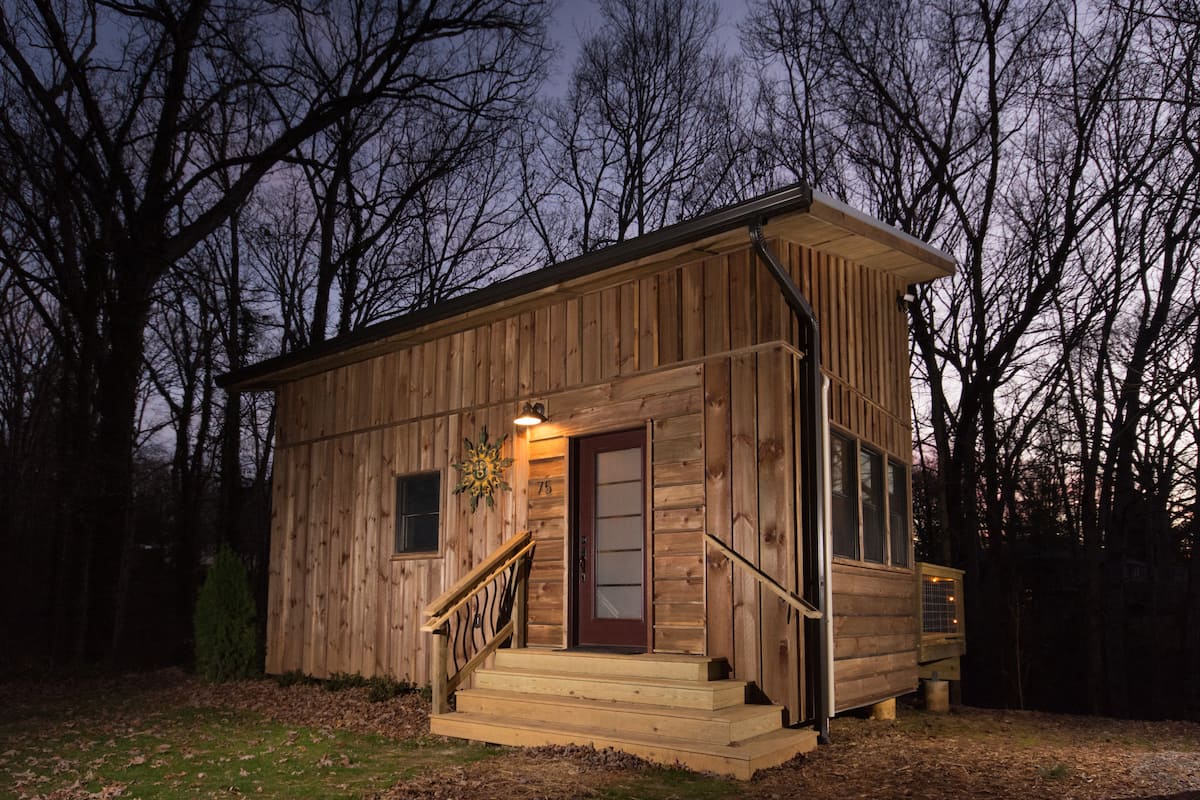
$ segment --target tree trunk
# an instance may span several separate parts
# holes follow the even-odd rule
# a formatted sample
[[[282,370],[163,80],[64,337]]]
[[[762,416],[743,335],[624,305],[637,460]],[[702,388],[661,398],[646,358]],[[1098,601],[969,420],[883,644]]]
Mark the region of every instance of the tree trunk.
[[[114,665],[124,643],[122,620],[126,603],[127,580],[122,586],[122,569],[127,567],[125,555],[133,534],[132,515],[133,457],[135,441],[135,423],[144,350],[144,333],[149,311],[148,292],[139,286],[136,276],[145,274],[139,261],[128,259],[121,265],[127,268],[126,278],[117,289],[118,298],[105,322],[107,337],[105,352],[97,373],[97,433],[93,475],[88,477],[98,486],[94,543],[90,559],[89,614],[87,656]]]

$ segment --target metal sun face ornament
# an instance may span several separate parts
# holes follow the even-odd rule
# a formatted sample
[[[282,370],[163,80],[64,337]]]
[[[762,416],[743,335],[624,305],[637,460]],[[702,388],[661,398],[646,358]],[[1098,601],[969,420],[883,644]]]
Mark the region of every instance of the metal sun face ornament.
[[[470,498],[472,512],[476,511],[481,498],[485,500],[489,508],[494,508],[494,493],[499,489],[511,491],[510,485],[504,480],[503,471],[513,463],[513,458],[501,458],[502,447],[508,437],[505,435],[494,442],[489,442],[487,427],[481,430],[478,444],[474,444],[468,439],[464,438],[465,453],[462,460],[452,465],[460,474],[459,482],[455,490],[455,495],[467,493]]]

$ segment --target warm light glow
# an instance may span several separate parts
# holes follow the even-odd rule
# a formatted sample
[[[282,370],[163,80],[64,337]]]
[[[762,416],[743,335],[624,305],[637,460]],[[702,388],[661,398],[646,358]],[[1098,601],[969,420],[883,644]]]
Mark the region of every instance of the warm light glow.
[[[952,603],[955,599],[953,595],[948,595],[947,597],[947,601]]]
[[[537,425],[547,421],[544,403],[538,403],[532,404],[526,403],[519,416],[513,420],[515,425],[527,427]]]

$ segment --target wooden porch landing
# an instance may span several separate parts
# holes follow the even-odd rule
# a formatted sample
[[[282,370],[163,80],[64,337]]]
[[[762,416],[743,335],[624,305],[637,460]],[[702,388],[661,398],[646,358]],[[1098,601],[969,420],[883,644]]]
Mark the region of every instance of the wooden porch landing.
[[[679,763],[688,768],[749,779],[757,770],[777,765],[816,747],[815,730],[782,728],[782,706],[745,704],[746,683],[723,678],[728,669],[723,659],[658,654],[632,655],[528,649],[498,650],[494,667],[475,672],[474,688],[457,692],[457,711],[431,717],[431,733],[508,745],[578,744],[614,748],[666,766]]]

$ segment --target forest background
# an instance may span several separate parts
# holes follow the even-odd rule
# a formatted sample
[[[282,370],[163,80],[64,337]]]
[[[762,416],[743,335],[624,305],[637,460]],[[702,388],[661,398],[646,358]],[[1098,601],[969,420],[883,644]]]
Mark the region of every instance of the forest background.
[[[627,238],[800,179],[952,254],[960,266],[954,278],[919,287],[909,309],[914,378],[914,497],[918,557],[967,569],[968,637],[964,697],[973,704],[1200,720],[1200,271],[1200,8],[1194,0],[751,0],[732,17],[707,0],[597,0],[575,43],[561,43],[562,23],[538,0],[443,0],[427,3],[273,0],[0,0],[0,565],[0,674],[188,663],[195,592],[217,544],[228,541],[245,559],[264,604],[274,412],[270,394],[224,394],[216,376]]]

